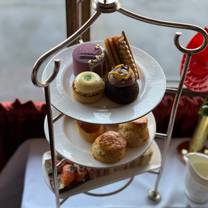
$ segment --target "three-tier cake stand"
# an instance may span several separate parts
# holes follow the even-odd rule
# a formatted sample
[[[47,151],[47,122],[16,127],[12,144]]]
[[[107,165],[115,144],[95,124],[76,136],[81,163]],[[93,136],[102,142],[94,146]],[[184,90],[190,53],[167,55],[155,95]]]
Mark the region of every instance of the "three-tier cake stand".
[[[76,194],[84,192],[89,195],[96,196],[108,196],[117,193],[127,187],[133,181],[133,176],[148,171],[157,174],[157,176],[154,188],[149,191],[149,199],[159,203],[161,197],[159,191],[158,192],[159,183],[161,179],[165,163],[167,154],[171,140],[173,128],[178,107],[179,102],[183,89],[184,82],[192,55],[200,52],[207,46],[208,40],[208,36],[206,32],[203,28],[193,25],[181,23],[162,21],[142,16],[129,11],[122,7],[119,0],[94,0],[93,5],[95,12],[79,29],[64,41],[59,44],[45,53],[38,59],[33,68],[32,75],[32,81],[35,85],[44,89],[47,111],[47,130],[51,156],[54,188],[51,189],[55,192],[56,202],[56,207],[60,207],[68,198],[70,194],[60,197],[58,183],[56,157],[56,148],[55,141],[59,142],[54,139],[54,124],[65,115],[61,110],[59,115],[53,118],[52,111],[53,102],[51,102],[51,97],[50,84],[54,81],[58,74],[63,63],[60,60],[52,58],[53,68],[49,77],[44,80],[42,79],[38,79],[38,72],[45,60],[69,46],[72,42],[76,40],[93,24],[98,17],[104,13],[109,13],[118,12],[133,19],[155,25],[190,30],[198,32],[203,36],[203,43],[199,47],[192,49],[187,48],[181,45],[180,40],[181,33],[177,32],[174,38],[174,42],[177,49],[186,55],[186,56],[180,81],[178,87],[173,89],[173,88],[165,89],[175,94],[169,121],[168,125],[167,134],[156,132],[156,137],[164,139],[164,147],[160,164],[155,170],[143,169],[128,172],[128,170],[124,171],[122,177],[113,174],[108,176],[107,180],[95,183],[91,183],[72,193]],[[116,181],[124,179],[125,178],[131,178],[124,186],[117,190],[110,193],[102,194],[93,193],[88,191],[97,187],[109,184]],[[105,123],[105,118],[103,118],[103,123]],[[120,120],[120,123],[125,121]],[[150,112],[153,109],[149,109]],[[143,115],[147,113],[145,111]],[[140,118],[142,115],[138,115]],[[122,112],[120,112],[121,116]]]

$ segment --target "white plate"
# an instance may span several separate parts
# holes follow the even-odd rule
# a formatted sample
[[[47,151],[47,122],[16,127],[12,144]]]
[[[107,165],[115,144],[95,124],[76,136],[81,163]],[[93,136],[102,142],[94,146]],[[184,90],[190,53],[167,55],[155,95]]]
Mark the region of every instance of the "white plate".
[[[124,158],[118,162],[113,164],[108,164],[102,163],[94,159],[94,158],[91,154],[91,144],[84,140],[80,135],[77,128],[75,120],[66,116],[63,117],[54,123],[54,129],[55,147],[56,151],[65,158],[78,164],[89,167],[100,168],[105,168],[114,167],[118,166],[123,165],[135,159],[144,153],[144,152],[151,144],[154,138],[156,130],[156,126],[154,117],[152,113],[149,113],[147,116],[148,119],[149,139],[147,143],[141,147],[137,148],[128,148],[127,152]],[[47,124],[47,120],[46,118],[44,126],[46,138],[49,141],[48,129]]]
[[[45,80],[50,76],[54,66],[54,59],[61,59],[61,66],[60,71],[57,76],[55,80],[51,84],[51,102],[54,107],[58,110],[64,114],[69,116],[75,119],[80,120],[91,123],[110,124],[120,123],[129,121],[140,117],[150,112],[158,105],[162,98],[165,92],[166,86],[166,81],[164,73],[161,67],[152,57],[142,50],[134,47],[132,49],[135,59],[137,63],[141,69],[141,79],[138,81],[140,89],[139,95],[135,101],[127,105],[120,105],[113,102],[104,96],[101,100],[93,104],[84,104],[80,103],[74,99],[71,88],[74,77],[72,67],[73,69],[72,60],[72,51],[77,45],[67,48],[52,58],[45,68],[40,79]],[[101,42],[95,42],[97,43],[102,44]]]
[[[149,163],[149,164],[143,166],[139,166],[132,168],[127,169],[118,171],[102,177],[99,177],[94,180],[90,180],[70,190],[60,193],[60,198],[64,198],[81,193],[92,190],[93,188],[93,192],[97,192],[98,190],[95,191],[94,189],[97,188],[114,183],[115,182],[131,177],[135,175],[138,175],[148,171],[152,171],[157,169],[160,168],[161,162],[161,154],[158,146],[156,142],[154,140],[150,148],[152,149],[153,153],[153,154]],[[50,152],[46,152],[43,156],[42,161],[42,165],[43,175],[46,183],[53,192],[51,185],[50,184],[50,179],[49,179],[47,170],[45,165],[45,161],[51,158],[50,156]],[[99,192],[103,192],[100,189]],[[114,190],[109,190],[112,191]]]

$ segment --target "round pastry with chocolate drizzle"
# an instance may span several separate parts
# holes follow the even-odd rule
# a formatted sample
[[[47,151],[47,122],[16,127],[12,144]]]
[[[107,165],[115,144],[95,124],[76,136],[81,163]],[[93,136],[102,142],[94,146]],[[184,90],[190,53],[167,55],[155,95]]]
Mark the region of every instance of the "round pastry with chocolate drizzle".
[[[73,67],[74,75],[77,75],[82,72],[87,71],[92,71],[98,74],[102,77],[105,75],[105,54],[104,50],[99,44],[89,43],[84,43],[80,44],[74,49],[72,54],[73,62]]]
[[[131,68],[129,66],[122,64],[115,66],[115,68],[109,72],[106,84],[105,91],[106,96],[115,102],[121,104],[128,104],[134,101],[137,97],[139,92],[139,88],[138,84],[137,79]]]

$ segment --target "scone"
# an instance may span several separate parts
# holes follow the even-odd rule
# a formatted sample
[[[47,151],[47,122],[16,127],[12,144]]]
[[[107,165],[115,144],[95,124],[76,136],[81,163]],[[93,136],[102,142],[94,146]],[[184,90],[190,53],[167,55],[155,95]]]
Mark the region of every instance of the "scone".
[[[97,74],[93,72],[87,71],[85,72],[83,72],[77,75],[73,83],[72,90],[73,88],[73,94],[76,100],[82,103],[93,103],[99,100],[102,96],[104,91],[105,85],[105,84],[101,77]]]
[[[118,127],[120,135],[127,141],[127,146],[130,147],[138,147],[142,146],[148,141],[149,137],[149,133],[147,123],[148,125],[148,121],[146,117],[141,117],[143,118],[140,118],[131,122],[121,124],[120,123]]]
[[[115,163],[122,159],[124,156],[126,152],[126,140],[121,137],[117,132],[113,131],[108,131],[96,138],[96,139],[92,145],[92,149],[91,149],[93,157],[97,160],[104,163]]]
[[[88,142],[93,143],[96,138],[104,132],[104,127],[103,125],[95,124],[86,123],[86,122],[77,121],[76,123],[81,137],[85,139]]]

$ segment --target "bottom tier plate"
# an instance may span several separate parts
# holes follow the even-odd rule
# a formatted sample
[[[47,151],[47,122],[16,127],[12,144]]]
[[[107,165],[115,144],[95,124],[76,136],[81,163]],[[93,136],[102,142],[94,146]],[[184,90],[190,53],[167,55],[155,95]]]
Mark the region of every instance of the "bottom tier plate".
[[[137,175],[150,171],[156,170],[156,169],[160,168],[161,162],[161,154],[158,146],[156,142],[154,140],[150,147],[152,151],[152,155],[151,159],[148,164],[134,167],[129,166],[129,167],[125,165],[118,168],[112,169],[109,172],[109,174],[103,176],[97,177],[94,179],[89,180],[83,183],[78,185],[75,187],[61,193],[60,194],[60,198],[66,198],[70,196],[89,191],[93,189],[94,189],[117,182],[131,177]],[[51,186],[50,179],[48,172],[48,170],[46,167],[46,161],[50,159],[50,152],[46,152],[43,156],[42,161],[42,165],[43,175],[46,183],[50,189],[52,191],[53,191]]]

